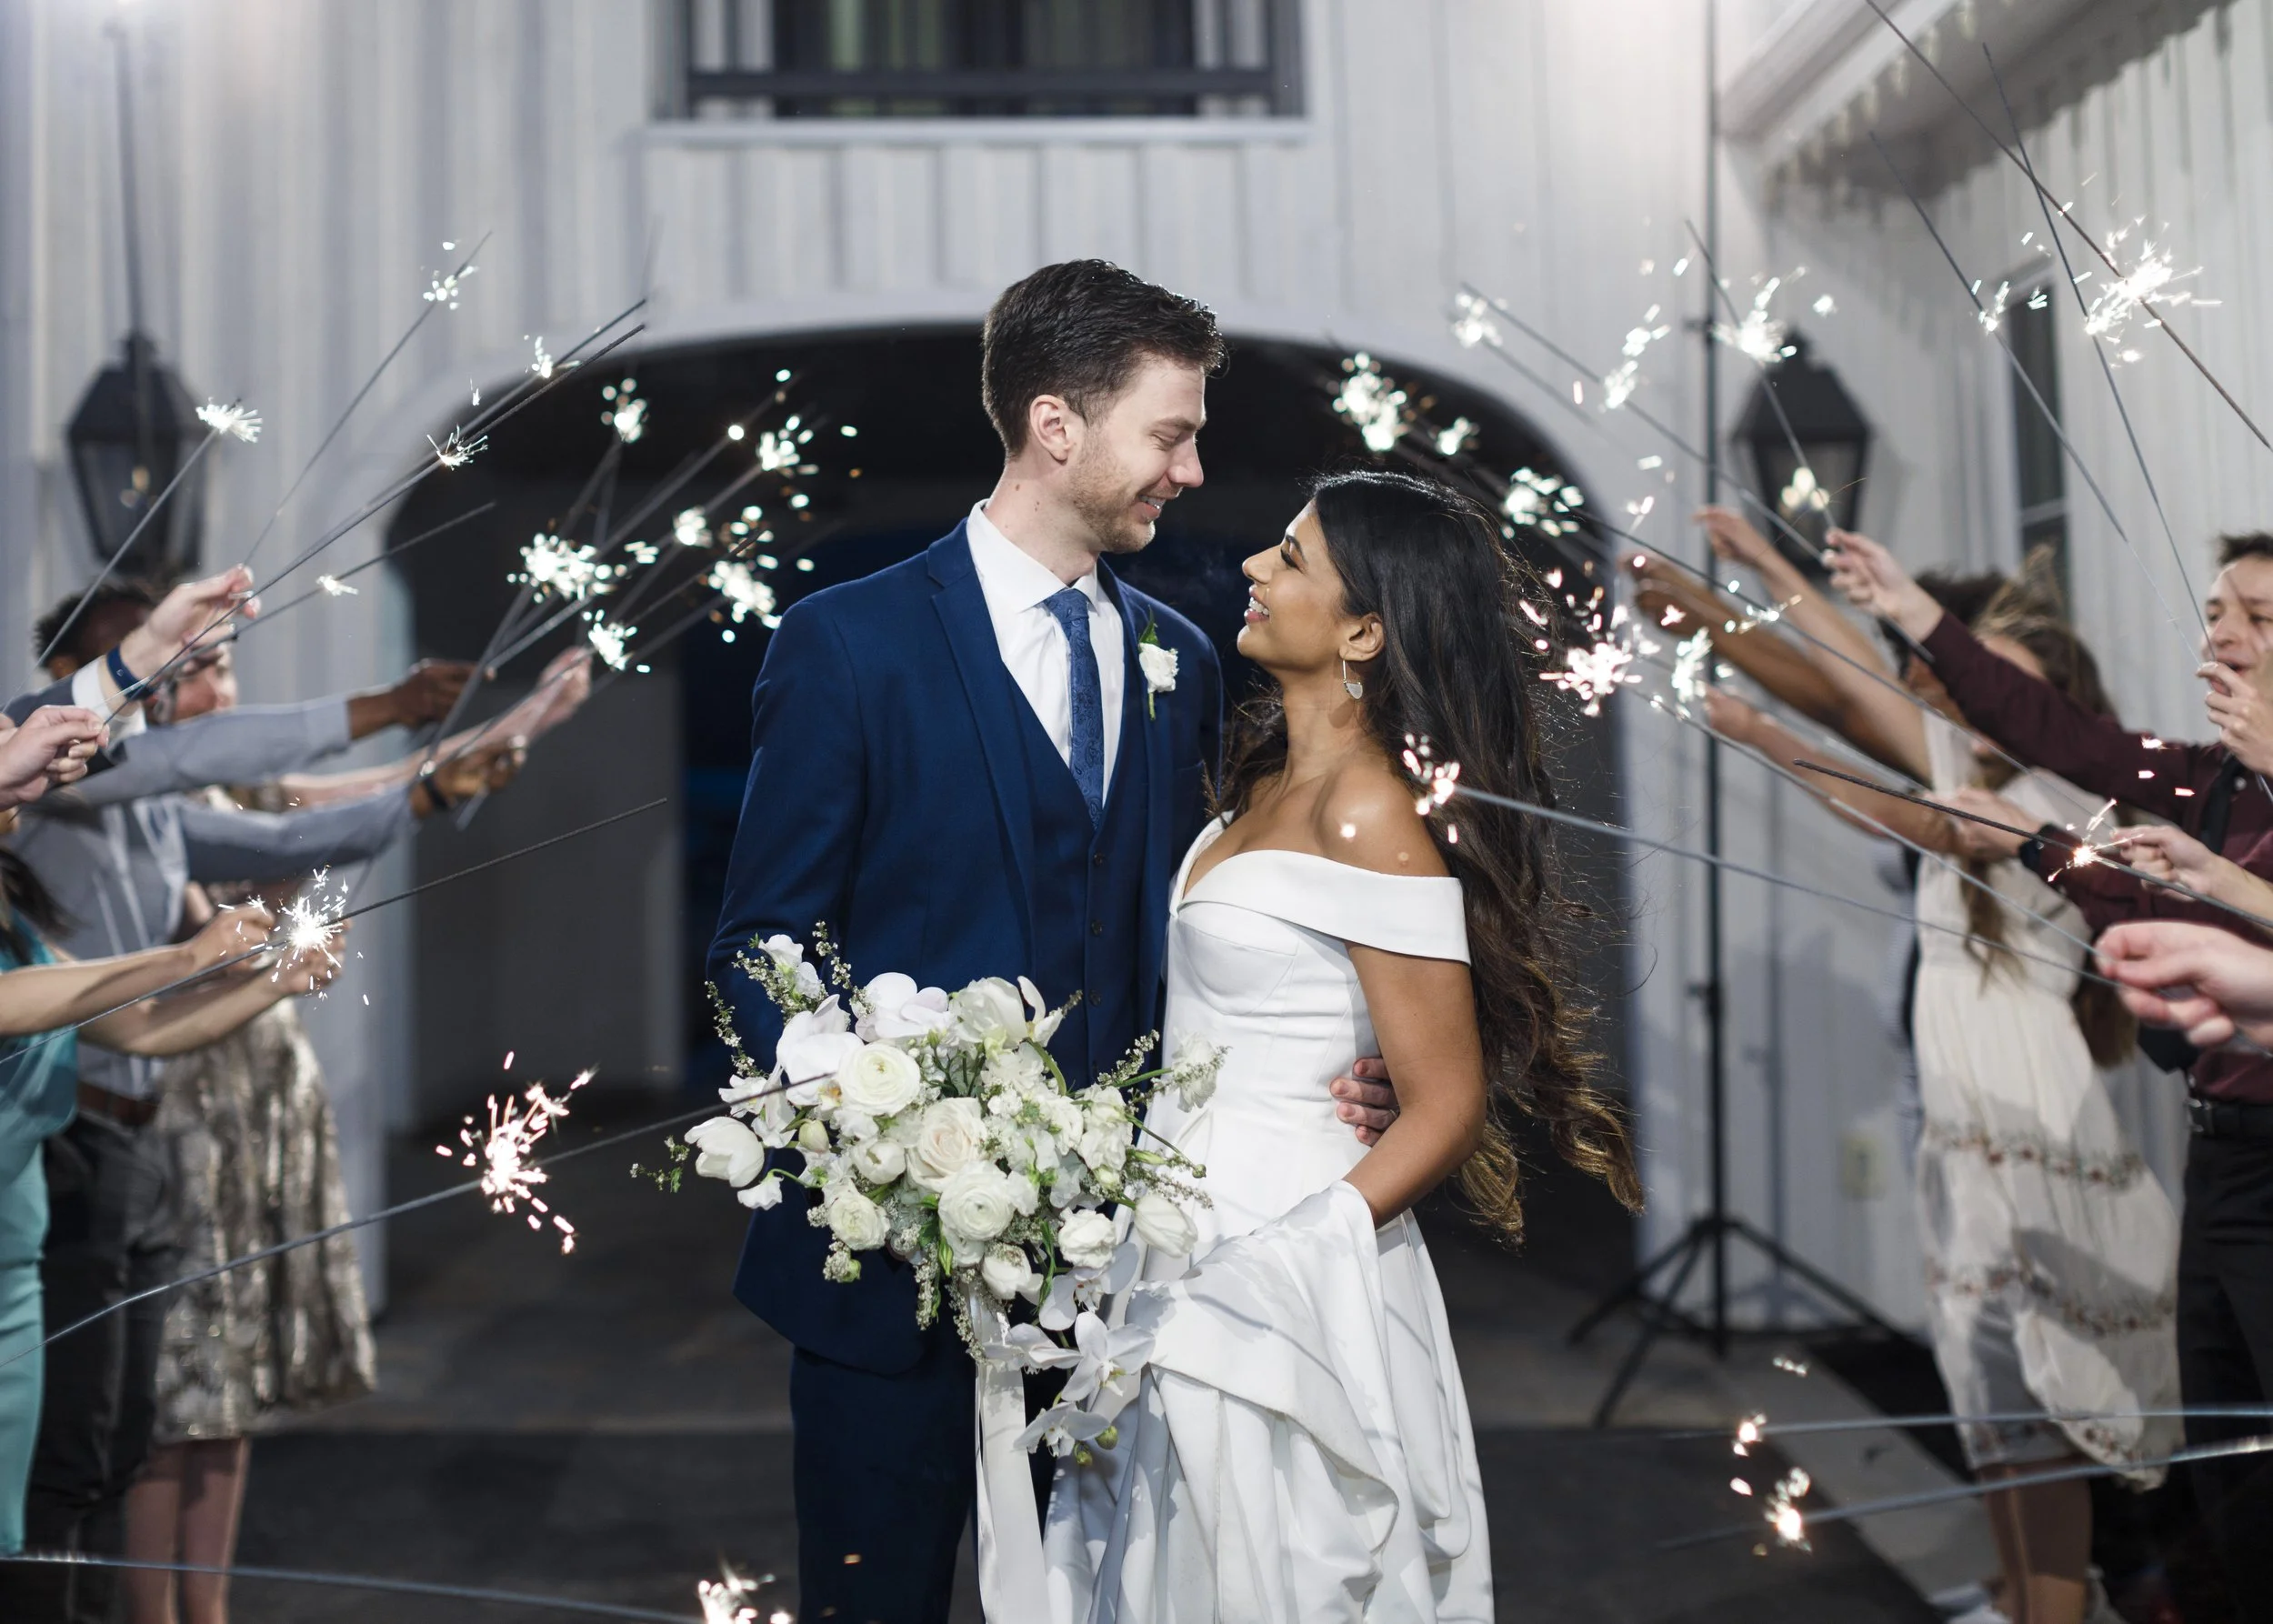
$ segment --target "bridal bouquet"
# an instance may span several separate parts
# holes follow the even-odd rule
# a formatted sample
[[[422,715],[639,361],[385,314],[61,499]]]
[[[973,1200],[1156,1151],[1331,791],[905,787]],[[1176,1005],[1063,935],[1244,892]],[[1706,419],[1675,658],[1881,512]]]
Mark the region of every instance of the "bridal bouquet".
[[[697,1174],[734,1183],[745,1206],[770,1209],[791,1181],[820,1195],[808,1218],[833,1236],[822,1272],[832,1281],[857,1280],[864,1254],[886,1248],[916,1269],[918,1324],[933,1324],[944,1296],[974,1357],[1036,1369],[1072,1366],[1065,1400],[1038,1419],[1024,1444],[1046,1443],[1060,1454],[1106,1434],[1144,1358],[1125,1332],[1108,1332],[1096,1310],[1133,1278],[1140,1252],[1106,1206],[1114,1205],[1147,1248],[1180,1257],[1193,1247],[1202,1168],[1171,1147],[1138,1142],[1144,1104],[1163,1086],[1195,1108],[1212,1095],[1222,1051],[1196,1042],[1165,1068],[1144,1069],[1155,1041],[1147,1037],[1099,1083],[1073,1092],[1046,1047],[1066,1011],[1048,1008],[1030,980],[978,979],[951,995],[893,972],[857,985],[822,934],[816,944],[833,988],[797,943],[782,935],[756,943],[736,960],[784,1014],[772,1077],[756,1076],[720,998],[719,1030],[736,1059],[735,1079],[720,1093],[730,1112],[688,1130]],[[804,1156],[802,1173],[766,1168],[768,1152],[794,1148]],[[1010,1324],[1016,1300],[1034,1306],[1033,1323]]]

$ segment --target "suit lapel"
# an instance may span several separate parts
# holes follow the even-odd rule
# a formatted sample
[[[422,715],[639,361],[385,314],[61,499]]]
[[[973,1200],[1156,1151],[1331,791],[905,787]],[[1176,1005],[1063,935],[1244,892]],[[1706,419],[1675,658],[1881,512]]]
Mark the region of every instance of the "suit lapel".
[[[1171,875],[1169,869],[1173,818],[1171,764],[1167,758],[1167,732],[1169,719],[1165,704],[1156,702],[1147,715],[1147,687],[1136,652],[1143,629],[1125,590],[1101,562],[1098,576],[1124,620],[1124,708],[1142,741],[1146,794],[1142,903],[1144,924],[1138,958],[1140,1008],[1147,1008],[1162,973]]]
[[[1031,794],[1016,730],[1017,698],[1009,672],[1003,663],[985,597],[973,566],[964,526],[930,548],[930,570],[939,587],[933,599],[969,703],[1016,869],[1025,932],[1024,954],[1030,958],[1035,949],[1032,890],[1034,866]]]

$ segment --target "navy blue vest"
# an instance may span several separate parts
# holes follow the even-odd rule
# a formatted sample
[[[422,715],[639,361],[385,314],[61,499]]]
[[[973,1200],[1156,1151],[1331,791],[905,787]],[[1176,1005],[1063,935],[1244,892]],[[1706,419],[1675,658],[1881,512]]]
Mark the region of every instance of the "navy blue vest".
[[[1027,972],[1053,1007],[1078,990],[1082,995],[1049,1047],[1071,1086],[1078,1088],[1116,1065],[1147,1028],[1152,1003],[1136,987],[1146,849],[1147,753],[1136,720],[1142,700],[1141,679],[1130,683],[1123,705],[1122,732],[1102,822],[1094,827],[1074,777],[1022,695],[1016,695],[1019,731],[1032,797],[1034,869],[1031,888],[1036,960]]]

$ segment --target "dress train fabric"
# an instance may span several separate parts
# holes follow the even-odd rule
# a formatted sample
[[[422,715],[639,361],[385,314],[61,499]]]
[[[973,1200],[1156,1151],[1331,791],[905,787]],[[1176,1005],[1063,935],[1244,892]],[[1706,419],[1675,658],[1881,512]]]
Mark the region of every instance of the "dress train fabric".
[[[1226,858],[1172,906],[1164,1053],[1198,1037],[1227,1048],[1215,1098],[1195,1111],[1161,1098],[1147,1126],[1207,1167],[1200,1239],[1189,1260],[1155,1257],[1113,1313],[1156,1336],[1139,1396],[1120,1416],[1115,1447],[1060,1464],[1044,1539],[1051,1619],[1058,1624],[1200,1624],[1204,1621],[1488,1620],[1493,1616],[1487,1526],[1470,1419],[1427,1248],[1410,1213],[1376,1228],[1364,1198],[1344,1178],[1365,1151],[1336,1115],[1327,1086],[1352,1058],[1377,1052],[1347,944],[1466,962],[1466,931],[1457,881],[1380,875],[1305,854],[1257,850]],[[1204,832],[1184,870],[1221,829]]]

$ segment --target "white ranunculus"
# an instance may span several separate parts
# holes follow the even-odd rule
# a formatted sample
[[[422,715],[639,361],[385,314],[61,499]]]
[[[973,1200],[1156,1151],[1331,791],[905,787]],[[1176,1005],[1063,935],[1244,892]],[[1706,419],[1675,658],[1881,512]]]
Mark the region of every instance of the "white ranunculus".
[[[966,1097],[936,1101],[925,1109],[916,1125],[913,1144],[909,1147],[907,1173],[913,1182],[926,1189],[939,1191],[953,1175],[982,1153],[986,1137],[985,1118],[979,1102]]]
[[[1130,1146],[1128,1127],[1125,1121],[1093,1116],[1086,1126],[1079,1140],[1079,1155],[1086,1165],[1093,1169],[1116,1172],[1125,1165]]]
[[[859,1177],[873,1185],[886,1185],[900,1177],[906,1165],[906,1154],[901,1146],[886,1138],[866,1140],[850,1150],[846,1159],[853,1171]]]
[[[1172,1199],[1157,1192],[1143,1195],[1133,1207],[1134,1228],[1148,1248],[1169,1256],[1179,1257],[1188,1254],[1197,1241],[1197,1230],[1190,1218]]]
[[[818,999],[824,988],[817,969],[806,962],[803,947],[786,935],[776,934],[760,944],[761,949],[777,968],[792,978],[797,992],[806,997]]]
[[[1082,1210],[1068,1215],[1059,1226],[1057,1238],[1060,1253],[1076,1268],[1102,1268],[1112,1260],[1116,1240],[1114,1220],[1096,1210]]]
[[[1003,1233],[1016,1214],[1010,1178],[984,1160],[972,1160],[957,1171],[940,1191],[937,1208],[941,1226],[960,1252],[971,1249],[974,1244],[991,1241]]]
[[[782,1198],[783,1178],[778,1174],[774,1174],[746,1188],[737,1191],[736,1199],[747,1208],[757,1210],[769,1210],[778,1205]]]
[[[997,977],[976,980],[951,997],[950,1004],[958,1031],[969,1041],[993,1051],[1025,1038],[1027,1031],[1023,1003],[1016,987]]]
[[[1140,667],[1149,693],[1157,694],[1171,691],[1176,687],[1178,658],[1177,651],[1159,644],[1139,642],[1136,651]]]
[[[988,1248],[980,1268],[981,1277],[988,1290],[1000,1299],[1007,1301],[1023,1292],[1036,1278],[1023,1248],[1011,1245],[996,1245]]]
[[[836,1075],[844,1108],[875,1119],[890,1117],[912,1105],[921,1094],[923,1084],[922,1069],[911,1055],[887,1043],[870,1043],[846,1058]]]
[[[889,1220],[884,1209],[848,1184],[840,1184],[832,1190],[823,1208],[827,1226],[837,1239],[853,1251],[874,1249],[884,1243],[889,1232]]]
[[[739,1188],[758,1178],[764,1168],[766,1148],[755,1133],[741,1122],[728,1116],[700,1122],[686,1131],[686,1141],[698,1152],[695,1169],[698,1176],[723,1179]]]

